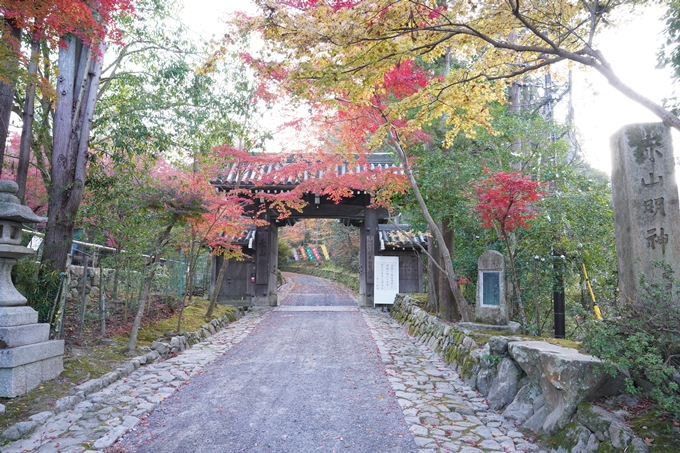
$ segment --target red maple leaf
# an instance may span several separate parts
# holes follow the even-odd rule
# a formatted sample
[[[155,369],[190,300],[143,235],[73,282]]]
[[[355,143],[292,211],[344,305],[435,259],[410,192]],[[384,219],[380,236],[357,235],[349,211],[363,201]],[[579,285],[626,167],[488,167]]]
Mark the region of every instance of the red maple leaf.
[[[525,228],[529,226],[529,222],[537,216],[537,212],[532,204],[540,200],[544,194],[539,189],[544,185],[516,172],[511,173],[503,172],[493,172],[487,178],[474,184],[473,187],[476,192],[478,203],[475,207],[481,218],[483,227],[498,227],[502,236],[504,236],[518,227]]]

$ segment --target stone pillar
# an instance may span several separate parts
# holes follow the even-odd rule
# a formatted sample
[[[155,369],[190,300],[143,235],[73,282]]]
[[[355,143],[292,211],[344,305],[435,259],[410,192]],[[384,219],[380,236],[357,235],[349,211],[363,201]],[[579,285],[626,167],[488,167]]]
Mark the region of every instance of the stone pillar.
[[[11,270],[18,258],[34,253],[31,249],[21,246],[22,223],[44,222],[48,219],[37,216],[27,207],[20,204],[15,194],[19,187],[12,181],[2,180],[0,184],[0,397],[14,397],[24,394],[37,387],[43,382],[57,377],[63,370],[63,362],[64,340],[49,340],[49,324],[38,324],[38,314],[33,308],[24,306],[27,301],[16,289],[11,280]]]
[[[478,276],[476,298],[475,317],[478,322],[495,325],[508,325],[509,320],[505,296],[504,258],[502,254],[496,251],[490,250],[483,253],[478,260]]]
[[[364,221],[361,227],[360,238],[360,279],[359,306],[374,307],[374,260],[377,248],[379,246],[378,233],[378,224],[379,210],[366,208],[364,215]]]
[[[680,213],[674,169],[675,164],[669,128],[661,123],[629,125],[617,132],[611,139],[613,158],[612,185],[618,265],[621,300],[626,303],[636,301],[641,291],[640,278],[643,274],[647,282],[663,284],[670,295],[673,291],[671,280],[654,262],[663,261],[675,271],[674,279],[680,277]]]

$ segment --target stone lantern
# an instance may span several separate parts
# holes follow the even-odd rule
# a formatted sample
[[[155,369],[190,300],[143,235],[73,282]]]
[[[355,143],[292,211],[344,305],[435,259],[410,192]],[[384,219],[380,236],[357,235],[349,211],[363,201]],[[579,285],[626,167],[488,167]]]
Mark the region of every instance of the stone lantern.
[[[25,306],[27,299],[17,291],[11,280],[11,271],[18,258],[35,253],[31,249],[21,246],[22,224],[43,222],[47,219],[34,214],[28,206],[23,206],[15,195],[18,190],[17,183],[7,180],[0,180],[0,397],[13,397],[24,394],[37,387],[43,382],[57,377],[63,370],[63,362],[64,340],[49,340],[49,323],[38,324],[38,314],[33,308]]]

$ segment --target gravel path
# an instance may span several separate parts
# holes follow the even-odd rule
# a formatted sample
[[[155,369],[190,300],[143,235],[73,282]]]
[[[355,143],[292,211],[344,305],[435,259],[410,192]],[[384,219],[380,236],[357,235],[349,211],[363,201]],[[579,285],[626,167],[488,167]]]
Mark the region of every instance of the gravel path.
[[[357,306],[357,302],[355,296],[347,287],[335,282],[321,278],[306,275],[284,272],[283,275],[287,282],[279,288],[279,307],[302,306],[310,307],[311,306]]]
[[[280,307],[266,315],[249,337],[231,349],[204,373],[196,377],[156,409],[145,421],[142,428],[125,438],[124,445],[129,451],[162,453],[181,452],[341,452],[416,452],[417,448],[384,371],[380,356],[369,330],[350,293],[344,288],[315,277],[291,275]]]
[[[438,355],[409,336],[397,322],[384,313],[371,309],[358,309],[353,295],[345,287],[319,278],[290,274],[280,294],[281,305],[275,309],[253,310],[218,333],[171,359],[140,367],[126,377],[85,398],[68,412],[35,414],[27,424],[40,425],[29,437],[0,447],[0,453],[78,453],[114,447],[106,453],[273,452],[345,452],[494,453],[527,451],[545,453],[544,449],[520,432],[513,422],[488,409],[485,398],[470,389]]]

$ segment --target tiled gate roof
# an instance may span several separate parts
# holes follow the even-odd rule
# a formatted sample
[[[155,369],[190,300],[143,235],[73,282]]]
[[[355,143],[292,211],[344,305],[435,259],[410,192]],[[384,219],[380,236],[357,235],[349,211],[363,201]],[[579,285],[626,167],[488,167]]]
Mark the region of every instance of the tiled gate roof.
[[[302,170],[294,176],[276,174],[286,166],[308,162],[312,166],[317,167],[322,161],[318,159],[310,160],[309,156],[299,155],[290,155],[279,163],[255,164],[249,164],[245,166],[235,162],[224,175],[219,176],[211,182],[219,190],[228,190],[236,188],[237,184],[242,188],[290,189],[296,185],[311,178],[323,178],[324,170],[311,171]],[[358,173],[368,170],[391,170],[398,174],[403,174],[402,165],[395,163],[395,157],[387,153],[373,153],[366,156],[364,165],[349,166],[349,164],[335,165],[333,170],[340,176],[349,173]]]

